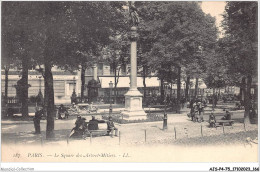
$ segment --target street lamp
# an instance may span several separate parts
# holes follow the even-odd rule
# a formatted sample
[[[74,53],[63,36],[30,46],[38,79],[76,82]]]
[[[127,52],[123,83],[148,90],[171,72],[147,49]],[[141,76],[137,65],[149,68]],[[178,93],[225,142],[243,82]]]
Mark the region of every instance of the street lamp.
[[[112,108],[111,95],[112,90],[113,86],[113,84],[111,80],[109,84],[109,90],[110,88],[109,93],[109,99],[110,103],[109,112],[109,116],[111,116],[112,112]]]
[[[167,128],[167,116],[166,112],[167,104],[167,95],[168,83],[166,82],[165,81],[163,86],[164,86],[165,93],[164,106],[164,110],[163,125],[163,130],[166,130]]]
[[[75,77],[73,77],[73,93],[75,93],[75,85],[76,85],[75,81]]]

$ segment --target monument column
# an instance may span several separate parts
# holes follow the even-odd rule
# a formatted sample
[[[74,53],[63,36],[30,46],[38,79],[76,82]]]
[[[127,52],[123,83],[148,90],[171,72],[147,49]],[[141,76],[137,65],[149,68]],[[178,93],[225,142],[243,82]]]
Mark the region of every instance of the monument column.
[[[129,38],[130,38],[131,44],[130,55],[131,53],[131,65],[130,82],[131,80],[130,85],[130,90],[137,90],[137,37],[138,39],[137,29],[136,27],[132,27],[131,30],[131,34]]]
[[[146,114],[143,109],[142,106],[142,95],[137,88],[137,42],[138,36],[137,31],[137,27],[133,26],[132,28],[131,26],[131,30],[129,38],[131,42],[131,64],[130,83],[130,87],[129,91],[125,94],[125,110],[121,112],[122,117],[127,120],[146,119],[147,118]]]

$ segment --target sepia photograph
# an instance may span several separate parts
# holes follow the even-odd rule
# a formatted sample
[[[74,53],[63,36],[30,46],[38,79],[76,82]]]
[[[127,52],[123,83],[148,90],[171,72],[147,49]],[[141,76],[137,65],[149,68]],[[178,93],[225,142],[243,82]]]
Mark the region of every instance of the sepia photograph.
[[[258,136],[258,1],[1,1],[1,171],[41,171],[45,170],[60,171],[90,171],[106,171],[107,165],[112,170],[141,170],[138,165],[131,167],[131,163],[151,163],[145,170],[166,170],[166,164],[165,168],[153,167],[154,163],[169,163],[171,171],[192,171],[196,169],[203,171],[259,171]],[[64,163],[56,169],[43,163]],[[93,169],[90,163],[96,163]],[[68,162],[76,164],[69,166]],[[123,163],[130,163],[124,167]],[[22,163],[31,163],[26,166]],[[42,163],[39,167],[36,163]],[[176,163],[182,163],[179,167]],[[200,165],[195,163],[205,163]]]

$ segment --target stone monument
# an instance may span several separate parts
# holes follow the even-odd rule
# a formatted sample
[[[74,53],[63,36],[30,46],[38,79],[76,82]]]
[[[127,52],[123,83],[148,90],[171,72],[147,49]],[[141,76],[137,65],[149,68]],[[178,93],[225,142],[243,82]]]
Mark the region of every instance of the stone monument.
[[[125,94],[125,110],[120,113],[123,117],[123,119],[130,120],[142,119],[146,119],[147,117],[142,107],[142,99],[143,95],[141,94],[137,88],[137,38],[138,40],[137,28],[139,21],[138,15],[136,12],[136,8],[135,8],[133,3],[131,3],[129,7],[130,16],[131,20],[130,22],[132,26],[129,38],[131,42],[131,64],[130,83],[130,87],[129,91]]]

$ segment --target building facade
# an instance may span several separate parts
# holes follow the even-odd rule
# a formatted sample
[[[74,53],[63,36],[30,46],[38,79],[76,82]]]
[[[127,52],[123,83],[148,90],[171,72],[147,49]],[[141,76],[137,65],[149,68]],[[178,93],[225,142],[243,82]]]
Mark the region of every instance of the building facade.
[[[115,74],[113,69],[108,65],[104,63],[100,63],[86,69],[85,74],[85,85],[84,96],[89,98],[88,84],[92,79],[96,80],[100,83],[100,87],[98,89],[98,97],[102,97],[103,99],[107,99],[109,97],[115,97],[115,95],[124,99],[124,95],[128,90],[130,86],[130,65],[122,66],[116,70],[118,75],[120,76],[116,76],[117,83],[117,87],[116,92],[113,87],[112,89],[108,86],[111,81],[115,87]],[[80,97],[81,95],[81,72],[80,70],[72,72],[62,70],[54,66],[52,69],[54,85],[54,92],[55,104],[71,104],[71,96],[74,90],[77,96]],[[29,98],[37,96],[40,90],[44,94],[44,80],[41,74],[33,69],[29,71],[28,81],[30,86],[28,92]],[[160,80],[152,73],[145,78],[146,88],[146,96],[159,96],[160,94],[161,84]],[[8,74],[8,97],[16,97],[16,90],[15,86],[17,82],[21,77],[21,72],[16,70],[10,70]],[[137,86],[139,90],[143,95],[144,92],[143,77],[139,75],[137,78]],[[198,95],[205,95],[206,91],[206,86],[201,79],[199,83]],[[170,94],[175,97],[177,96],[177,86],[178,85],[174,84],[167,90],[166,94]],[[4,71],[2,71],[1,80],[1,87],[2,95],[4,95],[5,89],[5,76]],[[185,84],[186,83],[182,82],[181,87],[181,95],[184,95]],[[194,91],[194,86],[192,86],[189,93],[192,95]]]

